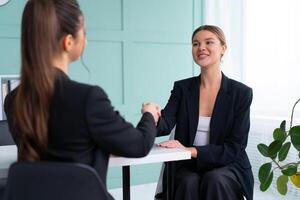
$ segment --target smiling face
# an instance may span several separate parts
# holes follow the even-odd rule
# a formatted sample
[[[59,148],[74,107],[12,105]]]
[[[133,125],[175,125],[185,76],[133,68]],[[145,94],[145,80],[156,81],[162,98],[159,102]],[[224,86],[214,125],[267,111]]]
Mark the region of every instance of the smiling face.
[[[207,30],[201,30],[195,34],[192,40],[192,50],[193,58],[196,63],[203,68],[207,68],[211,66],[214,66],[219,67],[220,65],[221,59],[225,52],[226,48],[226,44],[222,44],[219,38],[213,33]]]

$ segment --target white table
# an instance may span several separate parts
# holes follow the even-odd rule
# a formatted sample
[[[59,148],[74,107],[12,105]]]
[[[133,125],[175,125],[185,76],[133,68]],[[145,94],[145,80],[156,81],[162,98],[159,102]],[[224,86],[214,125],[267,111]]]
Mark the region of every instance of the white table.
[[[171,166],[169,162],[174,161],[182,160],[186,160],[191,158],[191,153],[188,151],[183,149],[175,148],[165,148],[154,145],[153,147],[147,156],[140,158],[131,158],[115,156],[111,155],[109,162],[109,166],[122,166],[123,188],[123,200],[130,200],[130,166],[133,165],[145,164],[162,162],[166,162],[166,166],[167,172],[168,174],[171,170]],[[167,196],[168,199],[172,199],[170,195],[172,194],[172,176],[167,176],[168,178],[167,183],[168,189]]]
[[[109,163],[109,167],[118,166],[122,166],[123,178],[123,200],[130,200],[130,166],[133,165],[145,164],[161,162],[166,162],[182,160],[186,160],[191,158],[190,152],[182,149],[176,148],[169,149],[161,147],[154,145],[152,149],[147,156],[140,158],[131,158],[115,156],[110,156]],[[6,146],[0,146],[0,178],[4,178],[7,177],[8,169],[10,165],[17,160],[17,149],[15,145],[10,145]],[[172,184],[172,180],[169,179],[167,185],[170,186],[170,181]],[[167,169],[171,170],[167,163]],[[171,187],[168,191],[169,195],[170,194]],[[172,176],[167,176],[170,178]]]
[[[153,163],[162,162],[174,161],[179,160],[183,160],[190,159],[191,155],[189,151],[183,149],[175,148],[165,148],[154,145],[153,147],[147,156],[140,158],[131,158],[115,156],[114,155],[110,156],[109,162],[109,166],[111,167],[116,166],[123,166],[136,165]]]

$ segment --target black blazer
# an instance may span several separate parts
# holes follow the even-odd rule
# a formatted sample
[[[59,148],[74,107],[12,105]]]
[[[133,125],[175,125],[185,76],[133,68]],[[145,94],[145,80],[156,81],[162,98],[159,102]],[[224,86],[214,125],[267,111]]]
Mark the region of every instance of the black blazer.
[[[254,181],[250,163],[245,150],[247,143],[250,124],[250,107],[252,100],[252,89],[241,83],[228,78],[222,72],[222,80],[220,89],[217,96],[212,115],[210,125],[210,140],[208,145],[202,146],[196,146],[198,157],[191,162],[182,161],[180,165],[196,165],[197,170],[202,171],[206,171],[215,168],[227,165],[231,165],[235,171],[243,187],[245,195],[248,200],[253,199],[253,187]],[[199,116],[199,98],[200,76],[187,79],[175,82],[171,95],[167,104],[162,112],[162,116],[158,124],[158,136],[168,135],[176,124],[175,139],[179,141],[186,146],[193,146],[193,142],[195,137]]]
[[[114,110],[105,92],[99,87],[80,83],[70,80],[62,71],[58,70],[58,78],[55,85],[55,91],[50,109],[49,127],[48,150],[42,160],[47,160],[73,162],[83,163],[94,167],[105,184],[108,164],[108,159],[110,154],[129,157],[141,157],[147,155],[153,145],[156,134],[156,126],[153,116],[149,113],[144,113],[136,128],[131,124],[125,121],[118,112]],[[18,134],[12,124],[12,120],[13,100],[15,96],[15,90],[8,95],[5,101],[5,111],[7,115],[10,129],[16,143],[18,146]]]

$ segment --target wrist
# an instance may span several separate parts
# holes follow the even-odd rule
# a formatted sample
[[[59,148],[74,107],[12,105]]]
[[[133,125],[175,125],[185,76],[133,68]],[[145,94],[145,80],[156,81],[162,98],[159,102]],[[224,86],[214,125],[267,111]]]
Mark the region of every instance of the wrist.
[[[186,149],[191,152],[191,156],[192,158],[196,158],[197,156],[197,149],[194,147],[187,147]]]
[[[154,113],[150,111],[145,111],[145,113],[149,113],[152,117],[155,123],[156,126],[158,121],[158,116]]]

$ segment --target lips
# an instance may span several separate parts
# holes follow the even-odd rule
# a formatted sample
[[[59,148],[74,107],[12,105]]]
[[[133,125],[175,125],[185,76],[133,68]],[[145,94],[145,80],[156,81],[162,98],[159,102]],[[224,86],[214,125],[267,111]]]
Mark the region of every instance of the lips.
[[[206,54],[199,54],[197,57],[200,59],[204,59],[208,57],[210,55]]]

